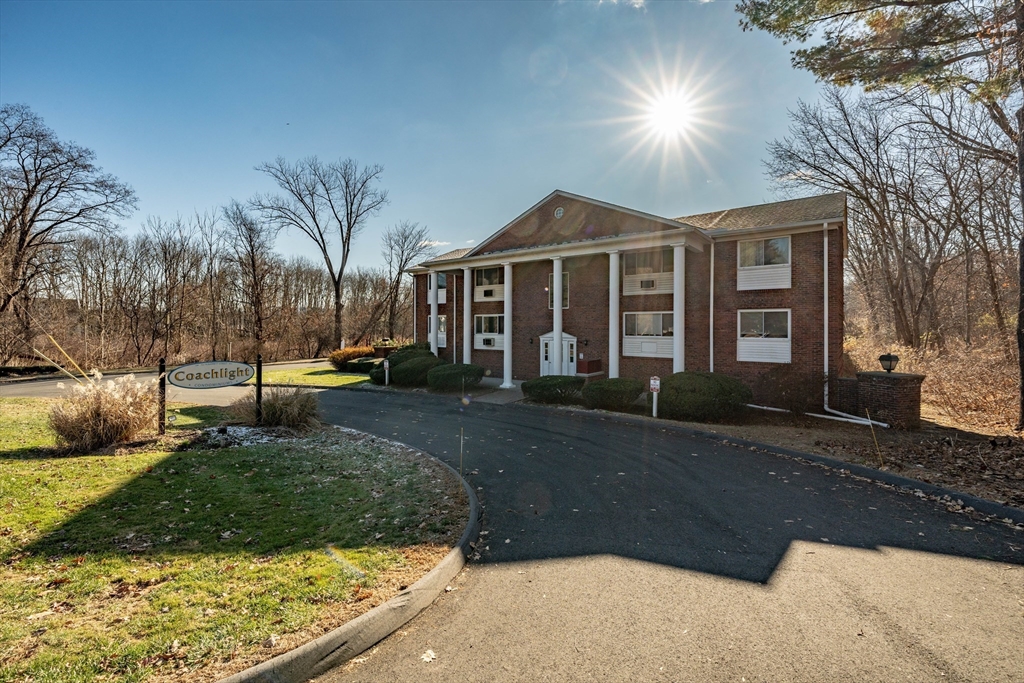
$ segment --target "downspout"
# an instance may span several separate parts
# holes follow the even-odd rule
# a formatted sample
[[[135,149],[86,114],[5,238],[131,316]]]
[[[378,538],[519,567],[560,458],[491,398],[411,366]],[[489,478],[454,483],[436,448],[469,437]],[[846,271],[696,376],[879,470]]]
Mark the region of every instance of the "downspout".
[[[806,416],[852,423],[864,426],[872,424],[884,428],[889,428],[889,424],[874,420],[870,420],[856,416],[849,415],[835,410],[828,409],[830,413],[834,413],[837,415],[828,415],[809,413],[805,413]],[[776,412],[790,413],[791,411],[779,408],[749,404],[745,404],[750,408]]]
[[[417,295],[417,278],[414,274],[413,279],[413,333],[414,331],[413,340],[413,344],[417,343],[417,332],[418,328],[417,311],[416,303]]]
[[[824,386],[824,410],[829,411],[829,292],[829,255],[828,224],[826,220],[823,231],[824,239],[823,243],[824,247],[823,263],[824,281],[824,316],[824,375],[825,379]]]
[[[710,252],[710,292],[709,315],[709,372],[714,372],[714,323],[715,319],[714,300],[714,287],[715,257],[715,244],[712,240]]]
[[[458,312],[457,299],[458,283],[456,274],[452,272],[452,281],[453,287],[449,288],[452,290],[452,303],[446,306],[451,313],[452,323],[452,345],[450,349],[452,363],[456,362],[458,358],[458,335],[457,318]],[[447,331],[446,333],[446,343],[447,341]]]

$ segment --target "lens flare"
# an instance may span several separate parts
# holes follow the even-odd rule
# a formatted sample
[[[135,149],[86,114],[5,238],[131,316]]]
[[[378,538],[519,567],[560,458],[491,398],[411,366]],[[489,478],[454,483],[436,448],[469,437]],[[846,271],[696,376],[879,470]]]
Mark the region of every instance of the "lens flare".
[[[663,138],[669,139],[683,136],[689,132],[694,123],[694,111],[690,99],[682,89],[660,93],[650,104],[648,110],[648,122],[651,128]]]

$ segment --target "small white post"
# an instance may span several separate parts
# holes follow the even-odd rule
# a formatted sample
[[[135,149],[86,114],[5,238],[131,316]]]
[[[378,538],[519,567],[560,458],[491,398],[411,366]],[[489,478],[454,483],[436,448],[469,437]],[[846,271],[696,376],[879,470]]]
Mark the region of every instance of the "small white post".
[[[657,375],[650,378],[650,390],[652,394],[652,407],[653,409],[652,416],[657,418],[658,414],[658,396],[660,392],[660,379]]]
[[[386,357],[383,361],[385,372],[385,386],[389,386],[389,362]]]

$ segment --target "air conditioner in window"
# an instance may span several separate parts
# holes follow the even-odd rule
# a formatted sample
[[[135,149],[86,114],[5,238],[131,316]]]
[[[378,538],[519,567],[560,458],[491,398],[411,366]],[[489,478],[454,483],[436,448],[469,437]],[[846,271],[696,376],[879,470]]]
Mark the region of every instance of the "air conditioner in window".
[[[482,296],[485,297],[493,297],[494,295],[494,290],[492,289],[484,289],[483,292]]]
[[[648,279],[646,280],[640,280],[640,289],[656,289],[656,281],[653,279]]]
[[[489,346],[493,347],[495,343],[495,339],[490,337],[486,337],[482,339],[482,345],[485,346]]]

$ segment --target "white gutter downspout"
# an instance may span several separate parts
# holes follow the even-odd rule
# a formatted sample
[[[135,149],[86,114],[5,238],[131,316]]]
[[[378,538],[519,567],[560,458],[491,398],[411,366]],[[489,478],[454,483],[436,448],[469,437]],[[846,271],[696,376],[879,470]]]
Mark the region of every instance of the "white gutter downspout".
[[[885,428],[889,428],[888,424],[877,421],[841,413],[839,411],[829,410],[832,413],[836,413],[841,416],[804,413],[808,416],[825,419],[847,422],[862,425],[862,426],[872,424]],[[789,410],[778,408],[751,404],[747,404],[747,407],[757,409],[775,412],[789,413]]]
[[[417,343],[417,309],[416,305],[417,289],[417,278],[414,274],[413,279],[413,333],[414,331],[413,340],[413,344]]]
[[[828,223],[825,221],[823,232],[824,238],[823,242],[824,248],[823,262],[824,282],[824,305],[823,309],[824,313],[824,374],[825,378],[824,387],[824,410],[829,411],[829,298],[829,256]]]
[[[710,280],[709,327],[709,372],[714,372],[714,324],[715,320],[714,299],[714,283],[715,261],[715,242],[712,241],[710,249]]]

